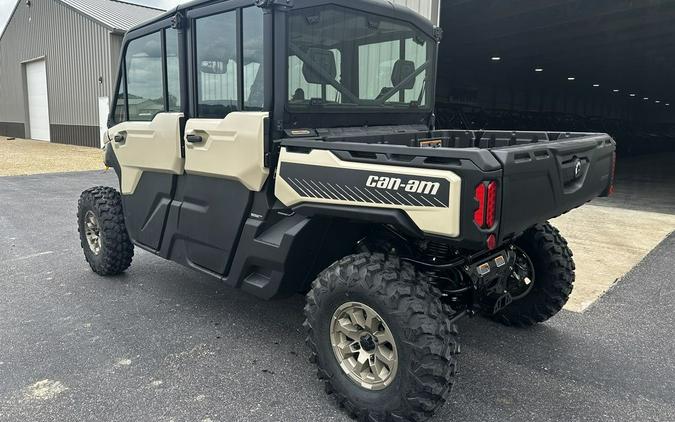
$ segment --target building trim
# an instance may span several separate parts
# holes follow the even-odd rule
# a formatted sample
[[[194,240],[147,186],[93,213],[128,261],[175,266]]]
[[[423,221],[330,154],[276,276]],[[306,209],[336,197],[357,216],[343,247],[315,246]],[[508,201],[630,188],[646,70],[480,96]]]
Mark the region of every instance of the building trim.
[[[0,136],[20,138],[26,138],[26,132],[25,123],[21,122],[0,122]]]
[[[96,126],[65,125],[63,124],[50,124],[51,138],[51,143],[56,143],[81,146],[100,148],[100,128]]]

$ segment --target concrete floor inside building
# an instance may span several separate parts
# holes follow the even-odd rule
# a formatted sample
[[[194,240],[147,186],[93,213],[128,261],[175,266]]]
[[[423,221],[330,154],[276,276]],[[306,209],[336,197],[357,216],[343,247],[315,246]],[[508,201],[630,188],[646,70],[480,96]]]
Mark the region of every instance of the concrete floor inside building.
[[[611,198],[598,198],[588,204],[552,221],[570,242],[577,266],[577,279],[574,293],[566,309],[579,312],[586,309],[636,265],[667,236],[675,230],[675,172],[675,154],[654,154],[638,156],[619,157],[617,166],[616,191]]]

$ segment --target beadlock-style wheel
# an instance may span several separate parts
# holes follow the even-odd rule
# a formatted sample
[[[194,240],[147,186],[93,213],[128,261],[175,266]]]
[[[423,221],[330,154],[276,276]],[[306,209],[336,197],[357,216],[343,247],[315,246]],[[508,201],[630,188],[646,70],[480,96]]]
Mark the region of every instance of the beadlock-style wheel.
[[[442,292],[432,284],[410,264],[383,254],[362,253],[348,256],[336,262],[318,276],[307,295],[305,327],[312,360],[317,366],[317,374],[325,383],[326,392],[334,397],[338,405],[356,420],[374,422],[412,421],[417,422],[429,419],[446,400],[454,382],[456,370],[455,355],[459,353],[458,335],[452,321],[457,312],[442,302]]]
[[[94,272],[102,276],[112,276],[122,274],[131,264],[134,253],[134,247],[126,229],[121,194],[111,187],[94,187],[83,192],[79,198],[77,217],[80,242],[86,260]]]
[[[348,302],[339,307],[334,313],[331,323],[330,330],[331,345],[339,365],[352,381],[364,388],[370,390],[381,390],[390,385],[396,377],[398,366],[398,354],[394,338],[384,319],[374,310],[367,305],[357,302]]]
[[[87,242],[92,253],[98,256],[101,250],[100,227],[97,219],[93,211],[90,210],[86,213],[84,221],[85,227],[85,234]]]

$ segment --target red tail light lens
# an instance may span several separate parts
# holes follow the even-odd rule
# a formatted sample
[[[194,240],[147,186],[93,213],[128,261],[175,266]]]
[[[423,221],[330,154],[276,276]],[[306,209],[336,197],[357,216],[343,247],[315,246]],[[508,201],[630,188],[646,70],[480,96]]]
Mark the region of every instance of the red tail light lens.
[[[487,203],[486,220],[486,224],[487,228],[491,228],[495,225],[496,213],[497,187],[497,183],[493,181],[488,184],[487,193]]]
[[[492,228],[495,224],[496,220],[497,185],[497,183],[493,181],[488,183],[485,182],[478,185],[475,190],[475,199],[478,203],[478,208],[474,213],[474,221],[478,227],[486,229]]]
[[[488,238],[486,243],[488,248],[488,250],[492,250],[496,249],[497,245],[497,240],[495,235],[493,234],[491,234]]]
[[[481,228],[485,226],[485,210],[486,200],[485,196],[486,192],[486,188],[483,182],[476,187],[475,192],[475,199],[478,203],[478,208],[474,213],[474,217],[473,219],[477,226]]]

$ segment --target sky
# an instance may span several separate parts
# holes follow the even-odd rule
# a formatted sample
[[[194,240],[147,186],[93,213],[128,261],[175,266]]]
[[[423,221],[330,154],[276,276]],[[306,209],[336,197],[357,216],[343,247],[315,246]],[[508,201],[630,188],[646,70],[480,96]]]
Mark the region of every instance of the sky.
[[[16,4],[17,0],[0,0],[0,33],[4,29],[8,19],[13,11]],[[175,6],[179,3],[183,3],[188,0],[125,0],[130,2],[167,9]],[[25,0],[18,0],[21,1]]]

